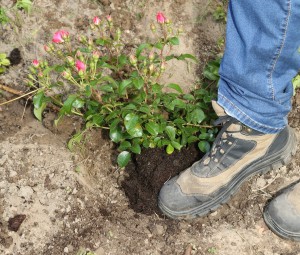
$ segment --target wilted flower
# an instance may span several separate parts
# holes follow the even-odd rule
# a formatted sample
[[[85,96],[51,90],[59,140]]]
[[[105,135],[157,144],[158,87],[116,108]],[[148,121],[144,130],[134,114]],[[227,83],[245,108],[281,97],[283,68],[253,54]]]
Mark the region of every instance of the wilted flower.
[[[68,32],[63,30],[60,30],[56,32],[53,37],[52,40],[55,43],[62,43],[64,42],[64,38],[65,40],[69,35],[69,33]]]
[[[156,16],[157,22],[162,24],[165,23],[166,19],[166,18],[162,12],[158,12]]]
[[[83,71],[85,71],[86,67],[84,63],[79,60],[76,60],[75,66],[78,72]]]
[[[129,60],[131,64],[135,66],[137,63],[137,59],[134,55],[130,55]]]
[[[100,18],[97,16],[96,16],[93,18],[93,22],[95,25],[99,25],[100,23]]]
[[[156,26],[152,23],[151,22],[150,28],[152,32],[155,32],[156,30]]]
[[[163,62],[161,64],[160,70],[161,68],[161,71],[165,71],[166,69],[166,64],[167,63]]]
[[[69,56],[66,57],[66,58],[68,62],[70,65],[74,65],[75,62],[74,61],[73,57]]]
[[[35,58],[32,62],[32,65],[37,68],[38,66],[39,68],[39,61],[36,59]]]
[[[111,15],[107,15],[106,18],[109,23],[110,21],[111,23],[112,19]]]
[[[63,77],[68,80],[71,78],[71,74],[69,70],[68,69],[64,71],[63,70],[62,75]]]
[[[43,46],[45,51],[48,52],[52,51],[51,50],[49,46],[47,45],[45,45]]]
[[[96,50],[94,51],[93,51],[92,55],[93,59],[99,59],[100,55],[100,52]]]
[[[154,70],[154,65],[152,63],[149,67],[150,74],[152,74]]]
[[[85,36],[81,35],[80,34],[77,38],[79,42],[84,43],[88,40],[87,39]]]
[[[149,60],[152,61],[154,60],[155,56],[154,52],[152,50],[149,54]]]

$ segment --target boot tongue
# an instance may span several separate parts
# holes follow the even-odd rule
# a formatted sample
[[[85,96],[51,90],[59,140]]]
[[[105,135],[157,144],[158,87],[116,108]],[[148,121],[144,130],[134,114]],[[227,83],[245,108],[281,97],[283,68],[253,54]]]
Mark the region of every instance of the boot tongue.
[[[220,117],[226,116],[227,115],[224,109],[214,100],[212,102],[212,106],[216,114]]]
[[[222,107],[214,100],[212,100],[212,106],[214,110],[218,117],[221,117],[228,116],[223,107]],[[238,124],[236,123],[232,123],[227,129],[227,131],[233,132],[238,131],[242,130],[241,129],[241,127],[239,123]]]

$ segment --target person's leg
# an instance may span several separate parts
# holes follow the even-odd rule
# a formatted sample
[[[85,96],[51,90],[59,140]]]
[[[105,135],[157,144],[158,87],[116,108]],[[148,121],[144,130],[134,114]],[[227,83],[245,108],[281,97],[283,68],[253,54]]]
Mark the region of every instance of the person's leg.
[[[290,161],[292,155],[296,149],[296,138],[293,130],[288,127],[286,121],[286,116],[290,108],[290,101],[292,94],[292,88],[291,79],[296,73],[300,63],[300,57],[297,51],[300,40],[299,36],[294,35],[300,20],[300,7],[296,0],[282,0],[264,1],[258,0],[244,1],[232,0],[229,6],[226,49],[220,72],[221,76],[218,99],[219,104],[213,103],[216,112],[225,124],[220,132],[213,145],[212,150],[199,161],[179,175],[166,182],[160,192],[158,200],[159,209],[171,218],[188,218],[205,215],[227,201],[237,190],[242,182],[254,174],[277,168]]]
[[[253,0],[249,1],[231,0],[229,3],[226,40],[226,47],[224,56],[220,70],[220,77],[218,97],[218,102],[230,116],[234,117],[246,125],[252,128],[265,133],[277,133],[287,125],[287,115],[291,108],[290,100],[293,92],[291,80],[298,73],[300,66],[300,34],[299,30],[300,18],[300,2],[296,0],[275,0],[269,1]]]

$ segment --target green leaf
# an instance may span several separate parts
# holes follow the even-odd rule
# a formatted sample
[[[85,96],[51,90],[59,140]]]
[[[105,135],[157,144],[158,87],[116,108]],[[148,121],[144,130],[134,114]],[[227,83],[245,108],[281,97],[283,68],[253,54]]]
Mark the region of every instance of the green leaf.
[[[167,126],[165,130],[168,136],[171,141],[175,140],[176,130],[175,128],[171,126]]]
[[[113,92],[114,90],[111,84],[108,84],[100,86],[99,90],[105,92]]]
[[[54,68],[55,71],[60,73],[64,71],[65,71],[65,66],[61,65],[55,65]]]
[[[198,144],[198,148],[203,152],[205,153],[209,151],[210,149],[210,144],[206,141],[200,141]]]
[[[194,136],[189,136],[187,140],[187,141],[189,144],[195,142],[199,140],[198,137]]]
[[[124,80],[120,83],[119,88],[119,90],[118,91],[120,95],[121,95],[125,94],[126,90],[126,88],[133,82],[130,80]]]
[[[59,114],[62,115],[66,114],[71,113],[72,108],[73,104],[73,102],[77,99],[77,95],[72,94],[70,95],[69,95],[67,99],[64,103],[63,106],[60,111]]]
[[[179,39],[177,37],[173,37],[168,40],[172,45],[179,45]]]
[[[34,106],[34,114],[36,118],[40,121],[42,121],[42,114],[47,105],[47,102],[43,102],[40,106],[39,108],[35,108]]]
[[[130,103],[131,104],[129,104],[122,108],[122,110],[136,110],[137,108],[135,105]]]
[[[6,59],[7,55],[4,53],[0,53],[0,59]]]
[[[194,56],[190,54],[182,54],[178,56],[177,59],[180,60],[190,59],[196,61],[194,62],[198,62],[197,58]]]
[[[42,104],[45,97],[44,92],[42,91],[38,92],[33,98],[33,100],[34,108],[38,108],[37,109],[41,107]]]
[[[139,117],[133,113],[130,113],[126,115],[124,121],[125,127],[128,133],[133,137],[140,137],[143,135],[143,131],[141,126],[139,122]]]
[[[72,151],[75,145],[80,143],[82,139],[83,135],[83,133],[82,132],[78,132],[80,133],[76,133],[68,142],[67,145],[68,149]]]
[[[119,148],[118,149],[122,151],[129,149],[131,147],[131,143],[128,141],[123,141],[122,143],[121,141]]]
[[[151,46],[151,45],[147,43],[145,43],[141,44],[137,49],[136,52],[136,56],[139,57],[142,51],[146,48],[150,48]]]
[[[78,49],[80,50],[79,51],[83,53],[89,53],[92,51],[90,49],[83,47]]]
[[[2,59],[0,63],[1,65],[8,66],[10,65],[10,63],[9,59]]]
[[[159,131],[159,125],[157,123],[153,122],[148,122],[150,123],[146,123],[145,127],[146,129],[151,135],[156,136],[158,135]]]
[[[174,106],[177,106],[178,108],[185,109],[186,107],[186,103],[180,99],[174,99],[171,104]]]
[[[123,66],[124,65],[128,63],[128,59],[126,55],[120,55],[118,58],[119,65]]]
[[[134,143],[131,147],[130,149],[133,153],[138,154],[142,153],[141,152],[141,147],[139,143]]]
[[[153,45],[154,47],[160,50],[164,49],[163,48],[163,44],[161,42],[157,42],[157,43]]]
[[[119,167],[123,168],[124,167],[128,164],[131,159],[131,155],[130,152],[126,151],[124,151],[120,153],[117,158],[117,162],[119,166]]]
[[[198,138],[201,140],[206,140],[209,139],[212,135],[213,137],[213,134],[203,133],[201,133]]]
[[[200,124],[205,118],[206,117],[204,112],[199,108],[197,108],[195,109],[187,115],[187,120],[192,123],[195,124]]]
[[[139,121],[139,117],[133,113],[130,113],[126,115],[124,121],[125,126],[127,130],[133,129],[138,123]]]
[[[213,81],[217,81],[219,79],[219,75],[214,74],[214,73],[209,70],[204,70],[203,74],[205,78],[206,78]]]
[[[119,123],[120,123],[120,119],[118,118],[117,118],[114,120],[113,121],[110,125],[109,127],[111,129],[109,130],[116,129]]]
[[[109,41],[102,38],[100,38],[95,41],[97,45],[103,46],[109,43]]]
[[[181,144],[175,141],[171,141],[171,144],[175,149],[179,150],[183,147],[180,145]]]
[[[92,123],[95,125],[100,126],[102,125],[104,120],[104,116],[100,114],[97,114],[93,116],[92,119]]]
[[[179,93],[182,94],[183,92],[182,88],[177,84],[173,83],[171,83],[167,85],[168,88],[172,88],[173,89]]]
[[[165,59],[167,61],[171,60],[177,57],[173,54],[170,55],[166,56]]]
[[[42,120],[42,114],[47,105],[48,102],[50,101],[49,98],[45,97],[44,92],[42,91],[38,92],[33,98],[34,110],[34,114],[36,118],[40,121]]]
[[[136,78],[135,78],[132,80],[133,82],[134,87],[139,90],[140,89],[142,88],[144,84],[144,80],[140,77]]]
[[[156,83],[152,85],[152,89],[153,93],[161,93],[163,86],[159,84]]]
[[[184,96],[183,94],[183,99],[190,101],[196,100],[195,99],[195,97],[191,94],[185,94]]]
[[[172,154],[174,151],[174,147],[170,144],[168,144],[166,150],[167,154]]]
[[[294,94],[295,96],[296,92],[296,89],[300,88],[300,75],[299,74],[292,80],[294,91],[293,95]]]
[[[78,108],[78,109],[83,107],[85,105],[85,101],[79,98],[75,99],[76,100],[72,103],[72,107],[77,108]]]
[[[120,126],[116,126],[115,128],[111,129],[110,130],[109,135],[111,140],[116,143],[119,143],[123,138],[122,130]]]
[[[150,107],[147,105],[142,105],[139,109],[139,111],[144,113],[149,114],[150,112]]]

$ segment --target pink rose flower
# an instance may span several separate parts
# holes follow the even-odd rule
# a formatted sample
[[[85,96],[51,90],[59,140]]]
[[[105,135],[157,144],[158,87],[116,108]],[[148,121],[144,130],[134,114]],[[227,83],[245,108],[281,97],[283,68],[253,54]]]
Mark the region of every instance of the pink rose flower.
[[[52,40],[55,43],[62,43],[64,42],[64,38],[65,40],[69,35],[69,33],[68,32],[63,30],[60,30],[56,32],[53,37]]]
[[[32,65],[37,68],[39,65],[39,61],[36,59],[35,58],[32,62]]]
[[[84,63],[79,60],[76,60],[75,66],[78,72],[81,71],[85,71],[86,67]]]
[[[95,25],[99,25],[100,23],[100,18],[97,16],[96,16],[93,18],[93,22]]]
[[[157,22],[162,24],[165,23],[166,19],[166,18],[162,12],[158,12],[156,16]]]

